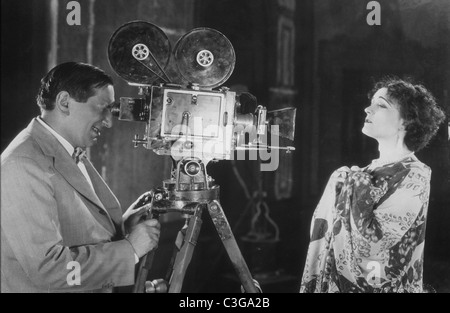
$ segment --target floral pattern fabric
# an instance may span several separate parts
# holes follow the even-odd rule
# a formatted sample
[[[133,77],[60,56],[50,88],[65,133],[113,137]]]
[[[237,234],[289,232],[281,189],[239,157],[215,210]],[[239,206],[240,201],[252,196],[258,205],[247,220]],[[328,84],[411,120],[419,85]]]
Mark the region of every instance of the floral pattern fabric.
[[[340,168],[332,174],[314,213],[311,225],[311,237],[301,283],[300,292],[409,292],[423,292],[422,281],[423,258],[426,218],[428,206],[431,171],[429,167],[419,161],[414,155],[398,162],[375,168],[368,167],[352,171],[347,167]]]

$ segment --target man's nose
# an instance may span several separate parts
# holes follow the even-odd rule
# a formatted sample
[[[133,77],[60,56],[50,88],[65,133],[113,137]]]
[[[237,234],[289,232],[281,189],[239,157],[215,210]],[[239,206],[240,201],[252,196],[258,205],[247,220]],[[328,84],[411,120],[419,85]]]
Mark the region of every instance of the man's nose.
[[[366,114],[371,114],[372,113],[372,109],[371,106],[369,106],[364,109],[364,110]]]

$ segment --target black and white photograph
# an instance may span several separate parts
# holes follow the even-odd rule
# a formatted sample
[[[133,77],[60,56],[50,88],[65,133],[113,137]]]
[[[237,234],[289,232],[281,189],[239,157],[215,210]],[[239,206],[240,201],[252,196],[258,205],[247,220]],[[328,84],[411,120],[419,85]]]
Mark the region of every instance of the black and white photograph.
[[[450,0],[105,0],[1,0],[1,293],[179,293],[170,306],[182,309],[213,310],[254,309],[277,310],[272,294],[337,293],[450,293]]]

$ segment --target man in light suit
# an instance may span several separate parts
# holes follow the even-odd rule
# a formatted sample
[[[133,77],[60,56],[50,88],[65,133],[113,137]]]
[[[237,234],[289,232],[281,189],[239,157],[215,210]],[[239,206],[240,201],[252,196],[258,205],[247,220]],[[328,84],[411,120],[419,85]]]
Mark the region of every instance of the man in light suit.
[[[113,80],[101,70],[88,64],[70,62],[57,65],[42,79],[37,101],[41,109],[41,115],[33,120],[10,144],[1,155],[1,292],[79,292],[94,291],[105,292],[112,291],[114,286],[128,286],[134,284],[136,262],[141,257],[158,245],[160,226],[156,220],[142,220],[145,209],[138,207],[139,199],[123,214],[119,202],[87,158],[75,159],[71,155],[80,147],[84,149],[95,144],[103,128],[112,126],[111,107],[114,101]]]

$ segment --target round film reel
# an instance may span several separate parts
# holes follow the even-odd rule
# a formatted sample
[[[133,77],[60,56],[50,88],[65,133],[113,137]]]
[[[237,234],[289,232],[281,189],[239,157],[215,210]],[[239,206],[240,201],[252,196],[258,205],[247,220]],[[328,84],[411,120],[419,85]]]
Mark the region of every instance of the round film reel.
[[[117,74],[130,83],[145,84],[150,84],[164,77],[160,67],[164,70],[169,64],[171,52],[171,47],[169,39],[161,29],[155,25],[142,21],[133,21],[123,25],[117,29],[110,39],[108,49],[108,57],[111,66]]]
[[[208,50],[201,50],[197,55],[197,59],[196,57],[197,62],[200,66],[207,67],[208,67],[213,64],[214,59],[214,55]]]
[[[147,46],[143,44],[139,43],[140,44],[136,44],[132,49],[132,55],[136,60],[140,61],[144,60],[148,58],[150,54],[149,52],[150,52]]]
[[[236,57],[235,52],[231,43],[223,34],[216,30],[208,28],[196,28],[187,33],[177,41],[174,51],[174,57],[178,70],[184,79],[190,83],[197,84],[201,87],[212,88],[222,85],[231,75],[234,69]]]

